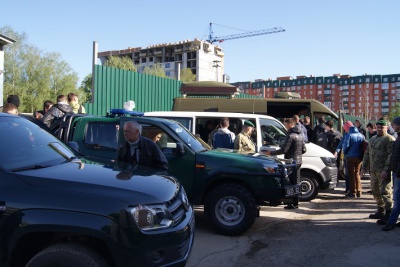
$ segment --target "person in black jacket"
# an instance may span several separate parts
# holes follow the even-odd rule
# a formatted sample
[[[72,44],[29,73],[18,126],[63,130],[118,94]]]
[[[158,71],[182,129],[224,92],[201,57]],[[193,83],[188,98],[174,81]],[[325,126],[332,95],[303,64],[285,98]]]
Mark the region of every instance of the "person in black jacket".
[[[325,132],[325,121],[326,123],[324,116],[322,116],[318,118],[318,125],[315,126],[313,130],[312,137],[311,143],[312,142],[316,144],[317,144],[318,139],[318,135],[323,132]]]
[[[275,155],[284,154],[284,159],[288,159],[292,158],[296,162],[297,168],[297,182],[299,182],[300,176],[300,169],[302,162],[302,154],[306,152],[306,149],[303,135],[301,131],[301,126],[296,124],[294,118],[284,119],[284,124],[289,133],[286,137],[285,141],[278,150],[274,151],[270,151],[268,150],[264,152],[268,155]],[[284,207],[287,209],[291,209],[298,208],[298,198],[294,201],[295,202]]]
[[[57,97],[57,104],[53,105],[43,117],[42,120],[44,124],[52,130],[56,130],[57,127],[60,119],[66,114],[73,114],[71,106],[67,103],[67,97],[64,95],[60,95],[58,96]]]
[[[168,170],[168,164],[167,160],[157,144],[152,140],[141,135],[141,126],[138,122],[134,121],[129,121],[124,124],[123,131],[124,136],[126,141],[119,147],[117,160],[120,162],[124,162],[132,164],[133,166],[138,165],[164,170]]]

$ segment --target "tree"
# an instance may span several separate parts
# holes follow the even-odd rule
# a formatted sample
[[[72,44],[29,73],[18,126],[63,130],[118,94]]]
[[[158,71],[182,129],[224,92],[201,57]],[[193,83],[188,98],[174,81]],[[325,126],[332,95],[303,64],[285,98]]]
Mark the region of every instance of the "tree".
[[[390,121],[393,121],[393,119],[399,116],[400,116],[400,102],[398,101],[396,101],[396,105],[390,110],[389,116],[388,116]]]
[[[82,80],[81,84],[80,88],[79,86],[80,91],[84,93],[84,96],[79,96],[80,99],[85,102],[92,102],[92,74],[90,73]]]
[[[156,64],[150,67],[145,67],[143,71],[143,74],[146,74],[160,77],[164,78],[168,78],[168,77],[165,72],[165,71],[161,66],[160,64]]]
[[[110,56],[105,63],[105,66],[110,67],[118,68],[120,69],[132,71],[137,72],[137,68],[133,62],[131,58],[125,56],[123,57],[114,56]]]
[[[182,68],[180,72],[180,81],[185,82],[192,82],[196,81],[196,75],[194,74],[193,73],[191,69],[187,68]]]
[[[44,52],[31,45],[27,44],[27,35],[24,33],[20,34],[12,30],[9,26],[0,28],[1,33],[15,40],[14,44],[5,46],[5,55],[4,64],[5,68],[4,79],[4,98],[11,94],[15,94],[19,96],[21,103],[18,111],[31,113],[42,108],[44,100],[49,100],[56,101],[56,96],[62,94],[66,95],[71,92],[77,92],[77,88],[78,76],[66,62],[62,59],[60,54]]]

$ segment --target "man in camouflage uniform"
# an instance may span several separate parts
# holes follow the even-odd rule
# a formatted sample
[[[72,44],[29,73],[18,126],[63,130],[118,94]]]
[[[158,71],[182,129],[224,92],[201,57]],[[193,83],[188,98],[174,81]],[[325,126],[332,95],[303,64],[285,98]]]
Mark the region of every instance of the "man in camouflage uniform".
[[[250,137],[252,133],[254,128],[254,124],[250,121],[246,120],[244,123],[242,130],[235,138],[234,149],[239,150],[239,152],[255,152],[255,146]]]
[[[365,153],[363,158],[361,174],[363,177],[369,166],[371,188],[372,194],[377,204],[377,212],[368,216],[372,219],[387,220],[390,215],[393,203],[392,198],[392,184],[390,172],[391,157],[393,144],[396,139],[387,133],[388,124],[386,120],[379,120],[376,124],[377,130],[377,134],[370,139]]]

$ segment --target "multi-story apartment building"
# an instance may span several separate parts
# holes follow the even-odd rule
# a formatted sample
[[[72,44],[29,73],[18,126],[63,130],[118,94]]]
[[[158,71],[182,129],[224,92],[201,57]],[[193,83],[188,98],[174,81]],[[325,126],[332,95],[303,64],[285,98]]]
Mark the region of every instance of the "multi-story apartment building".
[[[335,112],[342,110],[346,113],[351,115],[368,119],[376,119],[389,113],[391,108],[395,106],[400,99],[400,74],[378,75],[367,75],[355,76],[334,74],[327,77],[319,76],[297,76],[295,79],[289,76],[276,78],[276,80],[258,80],[254,82],[240,82],[232,84],[240,88],[242,92],[267,98],[272,98],[279,92],[296,92],[303,98],[317,99]]]
[[[142,72],[147,67],[151,67],[158,63],[165,71],[167,76],[177,80],[179,68],[188,68],[192,70],[192,73],[196,75],[196,81],[224,81],[224,51],[218,46],[202,40],[194,39],[194,41],[189,40],[172,43],[167,43],[154,45],[143,48],[139,47],[120,50],[99,52],[98,57],[103,65],[109,56],[117,56],[121,57],[125,56],[131,58],[134,63],[138,68],[138,72]]]

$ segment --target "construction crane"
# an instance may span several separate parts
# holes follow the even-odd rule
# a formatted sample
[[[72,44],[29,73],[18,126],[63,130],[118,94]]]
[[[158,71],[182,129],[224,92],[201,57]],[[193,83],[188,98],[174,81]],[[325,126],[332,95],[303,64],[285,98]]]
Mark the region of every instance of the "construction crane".
[[[286,30],[280,27],[263,30],[255,31],[248,31],[240,34],[236,34],[219,37],[214,37],[213,34],[212,27],[212,23],[210,23],[209,30],[209,39],[207,40],[209,43],[222,42],[226,40],[229,40],[242,38],[256,36],[260,35],[276,33],[285,31]]]

